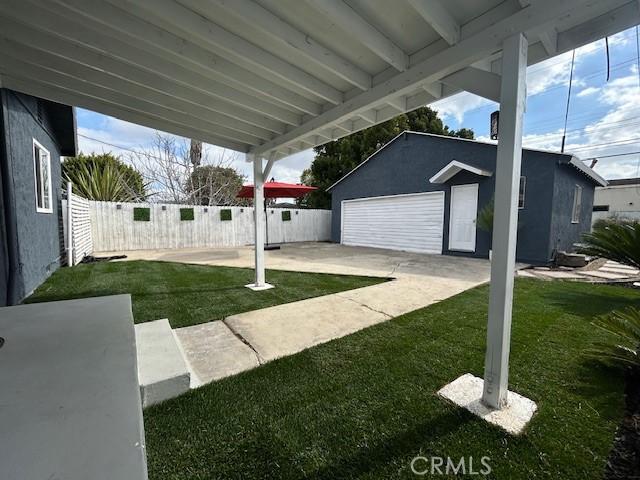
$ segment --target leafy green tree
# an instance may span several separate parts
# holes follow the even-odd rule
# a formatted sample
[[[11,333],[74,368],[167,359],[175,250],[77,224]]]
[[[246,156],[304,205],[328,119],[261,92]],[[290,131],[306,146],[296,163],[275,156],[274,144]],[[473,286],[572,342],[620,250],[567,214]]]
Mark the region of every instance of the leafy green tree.
[[[210,165],[205,165],[196,167],[189,177],[185,190],[193,203],[201,205],[236,205],[243,202],[236,197],[243,184],[243,177],[235,168]]]
[[[316,156],[310,168],[303,171],[301,178],[302,183],[319,188],[301,200],[298,204],[311,208],[323,208],[327,209],[331,207],[331,198],[326,189],[351,170],[373,153],[403,131],[407,130],[474,139],[474,132],[469,129],[452,130],[447,127],[438,116],[437,112],[427,107],[422,107],[414,111],[399,115],[388,121],[318,147],[314,149]]]
[[[111,153],[85,155],[80,153],[77,157],[66,157],[62,163],[62,173],[64,180],[73,182],[73,192],[90,200],[123,202],[128,201],[143,201],[146,197],[146,186],[140,173]]]

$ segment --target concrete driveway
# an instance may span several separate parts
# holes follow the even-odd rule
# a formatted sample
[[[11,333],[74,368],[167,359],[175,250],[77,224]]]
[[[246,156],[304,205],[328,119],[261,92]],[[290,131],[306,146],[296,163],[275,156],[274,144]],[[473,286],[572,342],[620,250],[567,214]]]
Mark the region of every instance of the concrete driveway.
[[[266,251],[266,267],[270,269],[323,273],[362,275],[389,278],[393,280],[376,285],[276,306],[231,316],[219,321],[179,329],[175,331],[190,366],[194,385],[199,385],[228,376],[264,363],[349,334],[450,297],[490,280],[490,265],[487,260],[448,256],[419,254],[325,243],[299,243],[283,245],[281,250]],[[119,252],[108,252],[104,254],[126,253],[128,260],[141,259],[251,268],[253,264],[253,251],[251,247],[236,248]],[[247,289],[247,295],[257,294]]]

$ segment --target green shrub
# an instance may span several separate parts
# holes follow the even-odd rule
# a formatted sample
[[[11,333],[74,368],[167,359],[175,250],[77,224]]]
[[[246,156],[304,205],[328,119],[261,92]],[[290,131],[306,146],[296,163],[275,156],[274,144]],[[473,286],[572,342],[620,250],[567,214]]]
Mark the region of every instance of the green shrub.
[[[598,317],[593,323],[596,326],[601,328],[615,336],[615,340],[608,343],[600,343],[594,344],[594,347],[586,352],[589,356],[594,356],[606,362],[620,363],[626,365],[631,365],[640,366],[639,352],[640,348],[640,312],[637,308],[629,307],[627,309],[614,311],[607,315]]]
[[[232,211],[229,209],[222,209],[224,210],[220,210],[220,217],[221,221],[231,221],[232,219]]]
[[[612,221],[606,220],[595,223],[592,232],[583,234],[582,238],[582,242],[578,247],[578,252],[584,254],[604,258],[637,268],[640,268],[640,223],[631,221]]]
[[[282,217],[282,221],[291,221],[291,212],[289,211],[284,211],[281,213]]]
[[[194,219],[194,209],[192,208],[180,208],[180,220],[183,221],[193,221]]]
[[[134,221],[140,221],[149,222],[150,220],[150,208],[134,207],[133,212],[133,217]]]

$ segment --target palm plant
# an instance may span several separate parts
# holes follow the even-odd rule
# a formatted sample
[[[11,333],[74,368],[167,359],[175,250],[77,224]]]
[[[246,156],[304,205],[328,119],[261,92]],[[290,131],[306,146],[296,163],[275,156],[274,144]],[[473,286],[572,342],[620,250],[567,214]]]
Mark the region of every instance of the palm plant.
[[[72,182],[74,193],[90,200],[101,201],[126,202],[137,200],[137,194],[129,188],[122,175],[114,165],[108,163],[99,168],[88,163],[85,163],[78,166],[73,170],[69,172],[65,172],[65,179]]]
[[[578,248],[578,252],[585,254],[604,258],[640,269],[640,223],[632,221],[603,221],[596,224],[591,232],[583,234],[583,242]],[[640,366],[640,310],[634,307],[629,307],[624,310],[618,310],[597,318],[593,324],[611,333],[617,340],[612,344],[597,344],[586,353],[606,361],[613,361],[628,365]]]
[[[578,252],[588,255],[605,258],[640,269],[640,223],[629,221],[608,221],[595,224],[592,232],[583,234],[582,244],[578,246]]]
[[[626,365],[636,366],[640,365],[639,349],[640,343],[640,310],[633,307],[629,307],[625,309],[614,311],[609,314],[598,317],[592,324],[601,328],[615,336],[615,340],[613,344],[609,343],[597,343],[585,353],[603,360]]]

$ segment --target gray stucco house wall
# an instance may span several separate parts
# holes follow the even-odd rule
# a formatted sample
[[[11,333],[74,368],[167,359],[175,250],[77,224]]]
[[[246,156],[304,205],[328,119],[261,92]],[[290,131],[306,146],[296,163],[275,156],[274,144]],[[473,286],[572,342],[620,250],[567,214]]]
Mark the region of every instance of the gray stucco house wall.
[[[2,190],[2,224],[0,231],[4,247],[0,254],[0,305],[10,305],[18,303],[28,295],[59,267],[61,260],[61,247],[59,226],[61,214],[61,156],[72,156],[76,154],[75,115],[72,108],[5,89],[0,89],[0,150],[0,182]],[[34,157],[34,139],[49,152],[51,169],[51,213],[38,212],[36,208],[36,187]]]
[[[332,199],[332,242],[341,242],[342,200],[437,191],[444,191],[443,254],[481,257],[487,258],[490,247],[490,234],[477,228],[475,253],[448,250],[451,186],[478,183],[478,213],[493,197],[495,186],[495,175],[481,176],[463,170],[444,183],[436,184],[428,182],[431,177],[454,160],[494,173],[497,145],[448,137],[410,132],[404,132],[374,154],[330,188]],[[593,197],[596,182],[571,164],[572,155],[523,149],[521,176],[526,177],[524,208],[519,209],[517,260],[529,263],[544,264],[552,260],[556,249],[570,250],[582,233],[590,229]],[[574,189],[575,184],[583,186],[580,223],[571,223]]]

